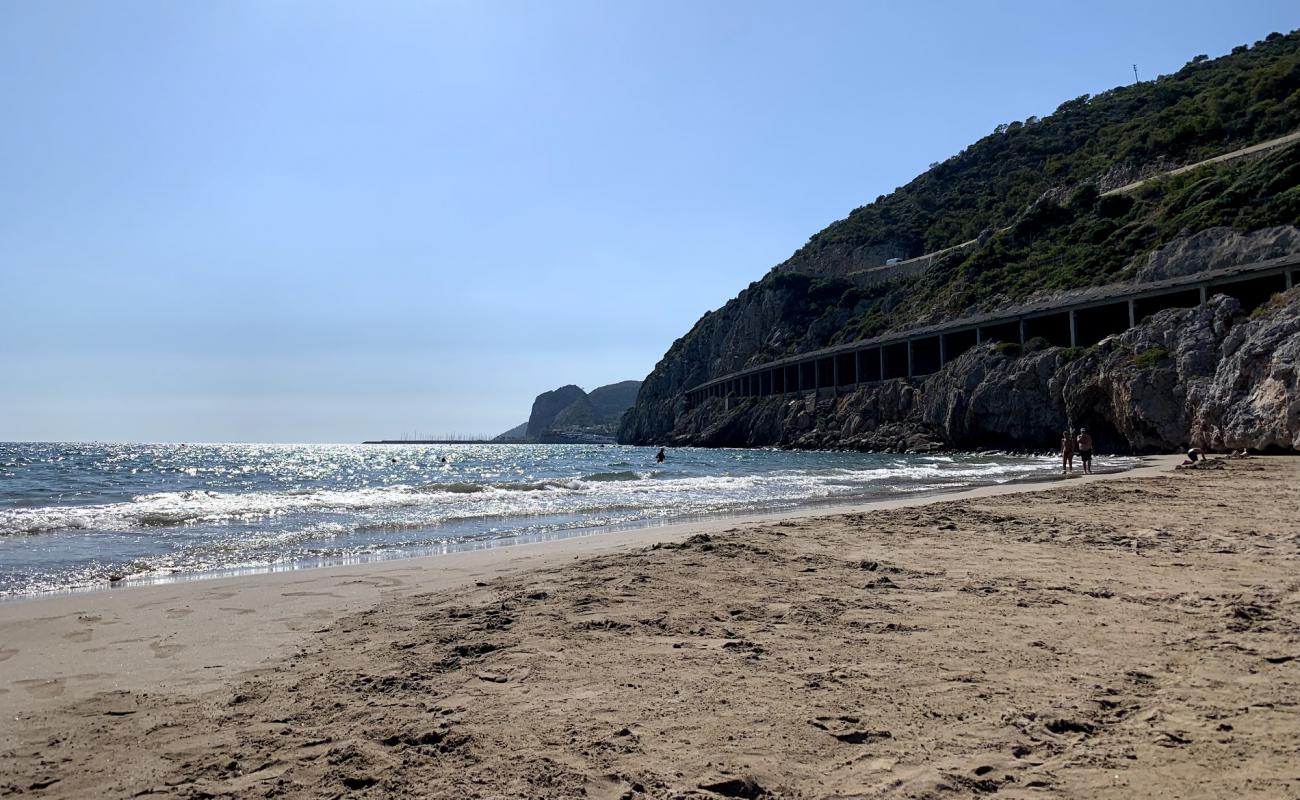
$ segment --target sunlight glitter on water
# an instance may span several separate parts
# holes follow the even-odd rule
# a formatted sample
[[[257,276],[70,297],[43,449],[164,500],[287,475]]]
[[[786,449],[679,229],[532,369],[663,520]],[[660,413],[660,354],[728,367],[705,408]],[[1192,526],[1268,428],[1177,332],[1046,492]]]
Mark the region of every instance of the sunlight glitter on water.
[[[588,445],[106,445],[100,444],[0,444],[0,596],[104,585],[111,574],[137,579],[218,571],[296,567],[419,554],[554,535],[601,526],[651,524],[700,515],[778,510],[815,503],[859,501],[1054,475],[1055,459],[997,454],[904,455],[756,450],[673,449],[667,462],[656,465],[652,448]],[[1115,459],[1111,467],[1133,467],[1137,459]]]

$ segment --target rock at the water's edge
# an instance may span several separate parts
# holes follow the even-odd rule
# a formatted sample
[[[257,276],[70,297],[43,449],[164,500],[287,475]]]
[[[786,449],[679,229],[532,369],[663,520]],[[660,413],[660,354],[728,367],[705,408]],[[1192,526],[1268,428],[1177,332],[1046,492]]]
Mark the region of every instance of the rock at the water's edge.
[[[709,400],[693,410],[680,409],[667,440],[680,446],[770,446],[920,452],[945,448],[1054,449],[1063,429],[1085,426],[1103,451],[1158,452],[1194,446],[1215,450],[1300,451],[1300,289],[1295,289],[1249,316],[1234,298],[1214,295],[1204,307],[1161,311],[1137,326],[1083,351],[1052,347],[1017,354],[986,345],[972,349],[927,378],[914,381],[894,380],[829,397],[749,398],[733,402],[729,410],[722,400]],[[635,421],[631,419],[624,427],[639,444]]]

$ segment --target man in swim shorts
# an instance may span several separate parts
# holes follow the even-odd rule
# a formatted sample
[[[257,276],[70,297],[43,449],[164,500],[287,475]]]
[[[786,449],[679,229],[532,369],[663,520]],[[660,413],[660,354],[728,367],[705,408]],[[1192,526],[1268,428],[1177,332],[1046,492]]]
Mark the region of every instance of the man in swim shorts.
[[[1093,442],[1091,437],[1086,428],[1080,428],[1079,434],[1077,439],[1078,453],[1082,461],[1082,467],[1085,474],[1091,474],[1092,470]]]

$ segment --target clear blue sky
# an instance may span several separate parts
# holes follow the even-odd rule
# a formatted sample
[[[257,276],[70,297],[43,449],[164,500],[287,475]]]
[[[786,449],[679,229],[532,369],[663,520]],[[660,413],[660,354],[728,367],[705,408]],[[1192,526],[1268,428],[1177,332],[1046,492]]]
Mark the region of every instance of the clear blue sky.
[[[0,308],[0,440],[350,441],[411,431],[499,432],[525,419],[534,395],[564,383],[594,386],[646,375],[674,339],[829,223],[1008,121],[1049,113],[1063,100],[1130,81],[1135,61],[1143,78],[1174,71],[1198,52],[1214,55],[1300,25],[1294,1],[1016,3],[478,2],[40,2],[0,0]]]

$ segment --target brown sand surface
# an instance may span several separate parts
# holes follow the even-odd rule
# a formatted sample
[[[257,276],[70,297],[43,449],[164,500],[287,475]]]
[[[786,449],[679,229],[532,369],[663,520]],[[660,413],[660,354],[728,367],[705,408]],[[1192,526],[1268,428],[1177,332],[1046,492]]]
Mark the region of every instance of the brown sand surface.
[[[649,546],[622,538],[617,551],[532,557],[512,568],[478,565],[440,589],[409,575],[400,583],[284,609],[301,630],[250,625],[248,643],[205,642],[185,616],[166,617],[168,604],[222,589],[219,582],[35,602],[20,612],[0,608],[0,658],[32,666],[30,647],[61,653],[65,610],[156,591],[172,633],[198,643],[169,657],[190,659],[172,682],[137,676],[138,657],[75,664],[87,677],[52,688],[12,674],[1,660],[0,795],[43,797],[843,797],[1300,798],[1300,459],[1254,458],[1191,470],[1058,485],[1046,490],[945,500],[918,506],[747,523]],[[412,568],[410,561],[312,577],[314,587]],[[205,681],[201,661],[247,663],[256,642],[268,657],[253,671],[219,665]],[[263,578],[250,584],[284,596],[287,584]],[[123,624],[146,624],[122,608]]]

